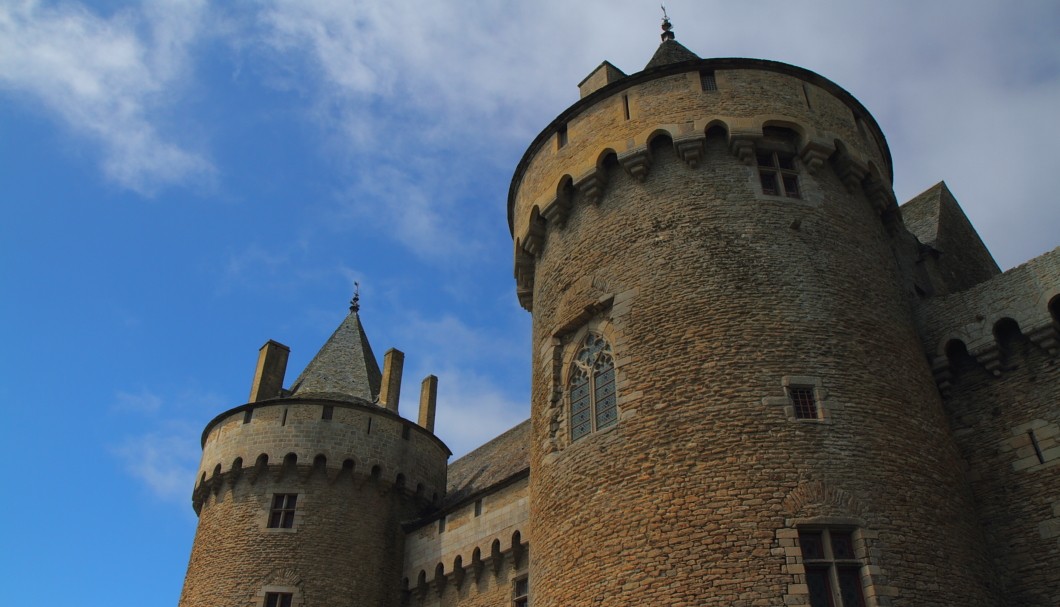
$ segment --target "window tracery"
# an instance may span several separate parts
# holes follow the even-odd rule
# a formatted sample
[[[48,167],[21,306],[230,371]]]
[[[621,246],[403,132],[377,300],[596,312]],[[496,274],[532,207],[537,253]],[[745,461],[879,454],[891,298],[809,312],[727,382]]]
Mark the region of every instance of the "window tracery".
[[[617,401],[614,359],[610,344],[599,334],[589,332],[572,362],[568,383],[568,392],[570,399],[570,418],[571,440],[575,441],[591,433],[614,425],[617,421]]]

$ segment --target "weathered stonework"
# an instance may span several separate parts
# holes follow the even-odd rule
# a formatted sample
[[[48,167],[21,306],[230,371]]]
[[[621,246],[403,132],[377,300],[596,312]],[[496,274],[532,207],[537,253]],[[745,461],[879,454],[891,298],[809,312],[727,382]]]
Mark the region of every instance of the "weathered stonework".
[[[627,76],[606,61],[579,85],[582,97],[536,137],[516,169],[508,201],[517,297],[533,315],[531,418],[447,466],[448,449],[433,433],[433,383],[426,379],[419,426],[399,416],[396,390],[397,354],[381,373],[354,309],[289,392],[281,387],[286,348],[274,343],[263,356],[250,403],[223,413],[207,426],[193,502],[200,519],[181,606],[265,605],[269,593],[289,594],[293,605],[525,606],[517,593],[527,579],[534,606],[652,605],[737,607],[810,605],[825,560],[850,575],[868,606],[1055,607],[1060,595],[1060,247],[1003,274],[943,183],[898,208],[891,186],[891,158],[883,134],[868,111],[845,90],[797,66],[750,59],[697,59],[665,30],[663,43],[645,70]],[[290,528],[269,528],[270,501],[275,494],[299,496]],[[813,533],[841,534],[850,545],[842,557],[808,553]],[[574,404],[612,398],[608,418],[576,418]],[[588,382],[580,356],[591,341],[608,345]]]

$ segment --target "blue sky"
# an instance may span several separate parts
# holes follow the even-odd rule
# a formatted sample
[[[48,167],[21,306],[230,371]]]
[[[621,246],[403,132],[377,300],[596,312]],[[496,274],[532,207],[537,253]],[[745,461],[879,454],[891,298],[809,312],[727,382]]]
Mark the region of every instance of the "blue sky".
[[[516,304],[505,205],[510,176],[526,145],[555,115],[578,98],[576,84],[605,58],[630,74],[642,68],[658,45],[658,3],[645,1],[423,2],[357,0],[266,2],[44,2],[0,0],[0,259],[5,459],[20,478],[4,501],[6,598],[11,604],[58,604],[170,606],[177,602],[196,522],[190,502],[202,426],[217,413],[246,400],[258,349],[270,337],[293,348],[287,378],[292,380],[342,319],[356,280],[362,285],[362,318],[378,357],[390,346],[406,351],[404,415],[412,417],[420,378],[431,372],[440,376],[438,432],[458,456],[528,416],[529,316]],[[1060,119],[1060,5],[1050,1],[714,2],[668,2],[678,40],[701,56],[748,56],[780,60],[814,70],[850,90],[877,117],[892,147],[899,201],[945,179],[1004,269],[1057,246]]]

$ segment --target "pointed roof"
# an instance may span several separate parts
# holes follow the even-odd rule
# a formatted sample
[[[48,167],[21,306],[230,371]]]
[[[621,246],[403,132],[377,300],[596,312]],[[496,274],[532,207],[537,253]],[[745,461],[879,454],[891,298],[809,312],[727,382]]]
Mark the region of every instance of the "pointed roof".
[[[649,69],[660,66],[700,59],[699,57],[674,39],[667,39],[662,42],[653,56],[644,69]]]
[[[292,386],[290,396],[301,397],[323,397],[339,400],[360,399],[371,403],[379,393],[381,384],[381,372],[359,318],[356,307],[352,307],[349,314],[310,362]]]

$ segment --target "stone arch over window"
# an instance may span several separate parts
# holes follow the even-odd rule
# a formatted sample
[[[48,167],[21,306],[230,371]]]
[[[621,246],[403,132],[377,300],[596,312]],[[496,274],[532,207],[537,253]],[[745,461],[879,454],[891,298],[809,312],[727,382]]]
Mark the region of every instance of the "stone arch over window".
[[[588,331],[578,343],[569,367],[566,388],[569,410],[570,440],[576,441],[592,433],[616,425],[618,418],[615,358],[610,342],[599,331]]]

